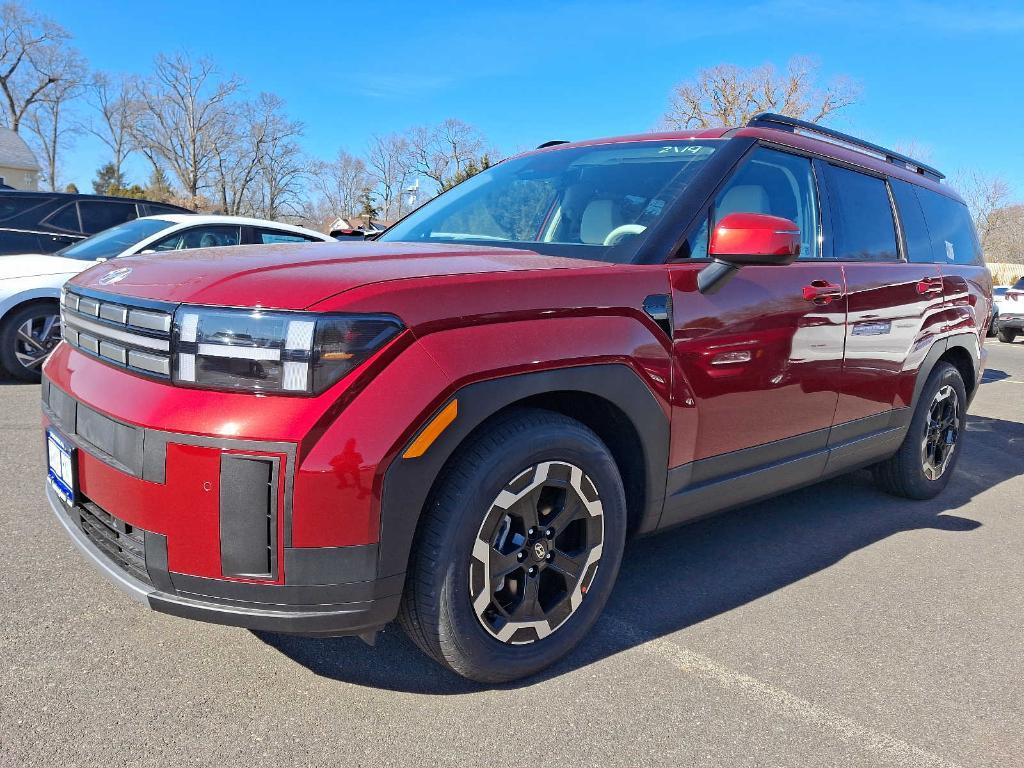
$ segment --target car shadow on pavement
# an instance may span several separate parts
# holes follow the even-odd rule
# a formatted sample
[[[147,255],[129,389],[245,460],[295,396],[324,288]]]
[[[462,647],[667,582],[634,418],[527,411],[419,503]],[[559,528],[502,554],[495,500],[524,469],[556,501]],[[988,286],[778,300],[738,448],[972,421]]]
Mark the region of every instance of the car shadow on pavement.
[[[932,501],[916,502],[891,497],[874,488],[869,472],[861,471],[631,543],[627,550],[616,588],[598,625],[572,654],[545,672],[508,687],[536,684],[729,611],[824,570],[854,552],[898,533],[931,529],[962,536],[980,527],[980,522],[953,514],[981,492],[1024,473],[1024,424],[969,415],[967,441],[956,472],[945,492]],[[373,649],[355,638],[313,639],[257,632],[261,640],[319,675],[351,683],[412,693],[457,694],[482,688],[446,671],[420,653],[395,625],[390,625]]]

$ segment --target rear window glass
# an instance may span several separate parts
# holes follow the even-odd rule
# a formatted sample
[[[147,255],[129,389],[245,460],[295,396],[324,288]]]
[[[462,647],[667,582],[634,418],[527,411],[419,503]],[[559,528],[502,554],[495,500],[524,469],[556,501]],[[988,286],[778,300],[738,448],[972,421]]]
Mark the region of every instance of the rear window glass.
[[[898,258],[895,226],[890,199],[885,181],[881,179],[834,165],[827,165],[827,171],[832,213],[834,246],[833,253],[835,258],[845,260],[894,261]]]
[[[950,264],[982,264],[981,249],[966,205],[943,195],[920,187],[915,190],[923,210],[931,238],[933,261]]]
[[[123,203],[99,201],[78,201],[79,209],[83,231],[92,234],[136,218],[136,209],[134,203]]]

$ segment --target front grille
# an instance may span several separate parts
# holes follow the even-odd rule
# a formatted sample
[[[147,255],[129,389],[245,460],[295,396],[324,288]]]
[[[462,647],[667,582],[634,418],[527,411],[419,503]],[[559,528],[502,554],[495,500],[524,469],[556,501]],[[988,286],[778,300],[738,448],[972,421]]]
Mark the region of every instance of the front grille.
[[[169,378],[171,371],[170,339],[173,316],[173,307],[156,308],[150,304],[143,306],[129,298],[123,297],[88,295],[67,289],[62,296],[62,326],[64,340],[72,346],[103,361],[147,375],[162,378]]]
[[[126,523],[107,512],[91,501],[86,500],[81,504],[75,506],[72,514],[86,536],[112,561],[123,570],[136,579],[152,587],[152,581],[146,568],[145,555],[145,530]]]

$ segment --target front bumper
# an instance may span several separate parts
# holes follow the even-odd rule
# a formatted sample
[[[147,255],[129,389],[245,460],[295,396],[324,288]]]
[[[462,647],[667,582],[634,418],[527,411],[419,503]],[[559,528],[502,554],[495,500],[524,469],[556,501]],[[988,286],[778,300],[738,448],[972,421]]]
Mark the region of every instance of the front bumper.
[[[134,599],[158,611],[182,617],[257,630],[315,636],[369,635],[397,616],[401,586],[400,579],[387,579],[353,584],[296,586],[224,581],[176,574],[166,570],[166,542],[160,534],[145,533],[145,570],[149,583],[123,567],[87,533],[87,512],[79,505],[69,509],[46,483],[47,498],[55,515],[76,546],[102,574]]]

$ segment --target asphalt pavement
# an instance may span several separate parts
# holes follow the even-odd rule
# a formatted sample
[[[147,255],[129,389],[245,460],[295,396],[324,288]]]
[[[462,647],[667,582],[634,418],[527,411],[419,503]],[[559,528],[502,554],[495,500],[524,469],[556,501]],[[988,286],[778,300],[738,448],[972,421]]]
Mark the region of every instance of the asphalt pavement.
[[[876,491],[865,472],[841,478],[632,544],[609,608],[583,646],[540,678],[491,689],[463,681],[426,660],[395,627],[387,630],[373,649],[356,639],[301,639],[191,622],[147,611],[106,582],[72,547],[45,502],[37,386],[0,383],[0,766],[458,766],[964,766],[1024,766],[1024,345],[993,342],[984,384],[971,409],[964,452],[949,489],[934,501],[912,503]]]

